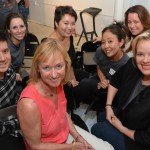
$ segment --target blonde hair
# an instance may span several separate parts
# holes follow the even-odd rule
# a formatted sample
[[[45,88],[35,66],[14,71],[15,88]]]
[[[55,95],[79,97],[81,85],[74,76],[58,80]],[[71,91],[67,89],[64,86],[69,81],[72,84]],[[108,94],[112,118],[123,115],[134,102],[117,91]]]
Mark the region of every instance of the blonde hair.
[[[145,31],[139,35],[133,40],[132,45],[133,57],[135,58],[137,51],[137,45],[140,41],[145,40],[150,40],[150,30],[146,30],[148,31]]]
[[[41,78],[38,67],[40,62],[44,62],[48,60],[50,56],[57,53],[61,53],[64,59],[66,67],[65,66],[65,71],[66,73],[64,78],[62,82],[62,84],[63,84],[69,81],[69,71],[71,63],[69,56],[67,52],[67,50],[65,50],[61,44],[56,40],[52,39],[47,39],[39,45],[36,50],[33,58],[31,71],[30,76],[29,84],[31,82],[36,83]]]
[[[150,30],[148,30],[141,33],[141,34],[136,37],[135,38],[132,42],[132,46],[133,58],[133,64],[136,68],[136,62],[135,58],[137,53],[137,45],[140,41],[145,40],[150,40]]]

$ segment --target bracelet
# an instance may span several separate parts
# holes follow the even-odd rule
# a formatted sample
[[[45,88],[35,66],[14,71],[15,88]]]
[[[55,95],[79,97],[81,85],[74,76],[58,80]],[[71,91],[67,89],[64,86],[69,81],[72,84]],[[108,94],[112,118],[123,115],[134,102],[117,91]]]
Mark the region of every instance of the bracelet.
[[[78,138],[82,136],[79,134],[78,135],[75,139],[76,143],[78,139]]]
[[[76,142],[74,139],[72,142],[72,150],[74,150],[74,145],[75,147]]]
[[[112,105],[110,104],[106,104],[105,108],[109,106],[112,107]]]

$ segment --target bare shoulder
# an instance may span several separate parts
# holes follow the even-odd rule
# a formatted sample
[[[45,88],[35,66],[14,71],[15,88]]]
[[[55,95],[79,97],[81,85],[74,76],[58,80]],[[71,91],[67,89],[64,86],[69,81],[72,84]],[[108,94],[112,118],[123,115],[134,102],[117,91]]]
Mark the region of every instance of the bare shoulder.
[[[50,39],[57,39],[57,37],[55,31],[52,31],[48,37]]]
[[[22,114],[32,116],[32,114],[37,114],[39,112],[37,104],[35,103],[33,99],[27,98],[22,98],[18,104],[17,110],[18,114],[20,114],[24,115]]]

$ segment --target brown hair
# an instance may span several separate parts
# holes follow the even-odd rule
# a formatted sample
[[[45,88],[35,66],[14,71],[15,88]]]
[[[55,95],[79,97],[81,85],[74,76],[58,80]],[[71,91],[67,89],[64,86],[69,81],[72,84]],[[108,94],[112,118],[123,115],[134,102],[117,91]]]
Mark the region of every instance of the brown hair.
[[[130,41],[132,36],[133,38],[133,36],[129,30],[128,27],[128,17],[129,13],[136,13],[138,16],[144,28],[143,32],[144,31],[145,31],[149,29],[150,29],[150,15],[148,11],[144,6],[140,5],[136,5],[131,7],[125,12],[125,24],[127,28],[127,35]],[[127,52],[128,52],[132,50],[132,45],[131,43],[129,47],[126,51]]]
[[[17,13],[10,13],[7,17],[5,25],[5,31],[7,36],[10,37],[10,33],[8,31],[10,28],[10,26],[12,19],[16,18],[20,18],[24,23],[25,26],[25,22],[21,14]]]

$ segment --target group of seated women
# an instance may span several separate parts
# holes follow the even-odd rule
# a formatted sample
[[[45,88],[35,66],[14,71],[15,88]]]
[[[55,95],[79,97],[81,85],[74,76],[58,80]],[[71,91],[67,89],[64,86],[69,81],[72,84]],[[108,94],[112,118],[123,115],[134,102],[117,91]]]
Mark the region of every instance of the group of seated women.
[[[54,30],[47,39],[44,40],[37,48],[33,58],[32,67],[30,72],[28,84],[20,95],[17,106],[17,113],[25,145],[25,150],[59,150],[92,150],[96,149],[111,150],[129,150],[133,149],[140,150],[146,150],[150,149],[150,135],[149,131],[150,117],[149,97],[150,73],[150,29],[150,16],[147,10],[142,5],[137,5],[128,9],[125,14],[125,23],[126,27],[121,23],[116,22],[104,28],[100,39],[102,44],[97,50],[94,59],[97,64],[97,74],[89,79],[89,73],[76,69],[74,65],[76,60],[72,33],[74,32],[77,15],[73,8],[69,6],[60,6],[56,7],[54,19]],[[98,95],[99,91],[106,91],[107,95],[106,105],[105,103],[106,112],[99,113],[98,122],[91,128],[91,134],[74,125],[67,113],[67,103],[66,98],[70,99],[72,95],[66,89],[63,85],[71,86],[73,87],[73,93],[76,98],[89,101]],[[11,54],[12,60],[12,64],[15,68],[15,71],[18,73],[24,58],[24,39],[26,32],[25,24],[22,18],[19,14],[13,13],[8,16],[6,23],[6,31],[8,38],[8,44]],[[124,52],[123,48],[129,39],[132,39],[130,50],[133,55],[130,59],[128,55]],[[116,102],[115,109],[112,108],[114,100]]]

